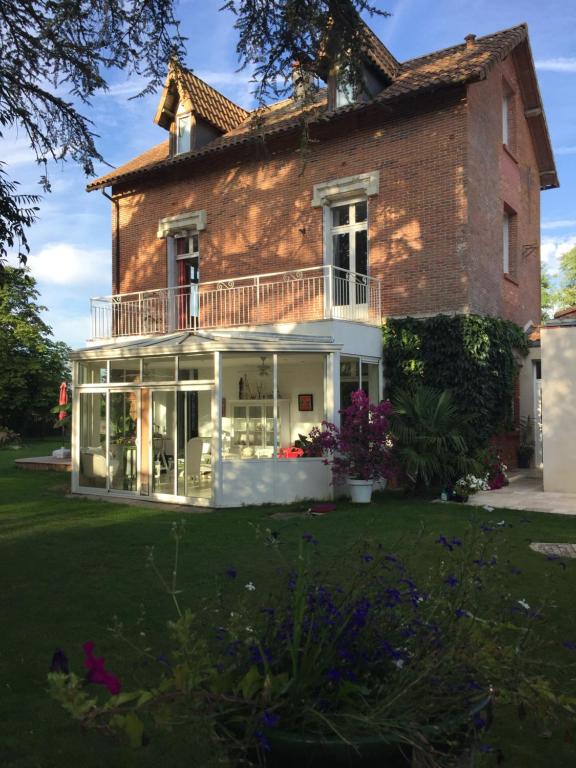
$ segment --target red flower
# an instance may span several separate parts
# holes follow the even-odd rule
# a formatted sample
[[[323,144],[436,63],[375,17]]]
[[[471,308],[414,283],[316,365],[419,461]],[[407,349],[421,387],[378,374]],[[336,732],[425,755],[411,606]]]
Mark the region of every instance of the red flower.
[[[94,657],[94,643],[90,641],[83,644],[84,656],[84,666],[87,671],[86,678],[88,682],[105,686],[108,690],[110,694],[115,695],[119,694],[121,690],[120,679],[105,669],[105,659],[101,657]]]

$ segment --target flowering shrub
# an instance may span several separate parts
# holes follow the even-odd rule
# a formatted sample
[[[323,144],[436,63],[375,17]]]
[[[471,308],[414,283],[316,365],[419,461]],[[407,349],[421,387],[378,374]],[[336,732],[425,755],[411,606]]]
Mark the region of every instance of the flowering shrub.
[[[488,484],[485,478],[481,477],[477,477],[471,474],[469,474],[457,480],[453,487],[454,492],[460,496],[469,496],[479,491],[488,490]]]
[[[230,566],[222,576],[225,585],[217,599],[201,603],[192,610],[180,607],[176,580],[163,581],[179,615],[169,626],[170,652],[154,653],[146,641],[141,654],[158,672],[153,686],[120,692],[119,680],[100,677],[105,661],[93,658],[93,646],[85,647],[88,676],[83,680],[71,673],[61,657],[49,676],[52,695],[81,723],[110,732],[123,732],[135,746],[158,730],[178,724],[206,728],[209,736],[229,754],[218,763],[226,765],[251,764],[251,757],[274,749],[281,732],[321,738],[338,738],[346,743],[369,735],[425,756],[427,766],[446,765],[452,750],[481,737],[499,701],[517,706],[524,715],[536,706],[539,719],[561,705],[572,712],[575,700],[557,697],[545,676],[546,653],[537,654],[539,624],[545,620],[541,606],[530,605],[522,591],[521,574],[501,553],[497,538],[506,527],[483,524],[464,538],[443,533],[433,540],[410,542],[415,562],[374,542],[355,546],[329,568],[319,568],[320,544],[311,532],[302,536],[296,561],[286,561],[271,595],[258,581]],[[418,574],[418,559],[423,547],[432,547],[438,551],[436,570]],[[268,532],[267,543],[282,555],[280,538]],[[117,635],[128,640],[131,650],[138,646],[118,627]],[[99,683],[98,694],[92,692],[92,683]]]
[[[489,490],[496,490],[508,484],[506,475],[507,467],[503,462],[499,452],[494,446],[489,446],[479,452],[477,457],[479,462]]]
[[[322,422],[321,428],[315,427],[310,433],[309,453],[331,454],[332,458],[324,460],[326,464],[331,464],[334,479],[344,481],[348,479],[375,480],[389,476],[391,469],[391,447],[389,437],[389,417],[393,409],[389,401],[384,401],[376,405],[370,404],[366,394],[362,389],[351,394],[351,405],[341,411],[341,427],[326,421]]]
[[[21,438],[19,434],[12,430],[7,427],[0,426],[0,448],[12,446],[19,446],[21,442]]]

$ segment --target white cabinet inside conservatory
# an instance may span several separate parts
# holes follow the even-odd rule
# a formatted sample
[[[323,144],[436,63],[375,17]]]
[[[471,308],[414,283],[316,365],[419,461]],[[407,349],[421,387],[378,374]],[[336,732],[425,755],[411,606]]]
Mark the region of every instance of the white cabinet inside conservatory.
[[[229,403],[231,430],[230,435],[223,435],[223,455],[236,456],[243,458],[268,458],[274,455],[274,404],[272,400],[246,400],[244,401],[233,401]],[[290,404],[288,400],[278,400],[278,448],[287,447],[290,442],[290,427],[289,408]]]

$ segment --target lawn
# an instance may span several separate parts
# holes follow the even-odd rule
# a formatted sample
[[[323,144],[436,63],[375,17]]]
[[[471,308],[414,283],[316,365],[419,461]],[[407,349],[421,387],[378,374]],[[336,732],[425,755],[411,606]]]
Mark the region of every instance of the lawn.
[[[183,518],[182,513],[66,497],[69,476],[50,472],[25,472],[14,467],[13,458],[48,453],[56,444],[31,444],[19,451],[0,450],[0,615],[2,623],[0,663],[0,766],[14,768],[101,768],[124,768],[166,765],[171,768],[203,766],[187,733],[156,738],[146,747],[136,751],[96,734],[82,732],[46,694],[46,673],[54,648],[65,648],[77,670],[81,667],[81,643],[92,639],[121,676],[127,663],[112,642],[107,628],[116,615],[127,625],[135,625],[144,605],[148,634],[158,637],[171,613],[170,603],[146,562],[146,548],[154,544],[159,565],[169,571],[173,544],[169,536],[172,522]],[[443,554],[434,543],[439,534],[462,536],[470,522],[507,520],[512,526],[504,531],[515,565],[523,571],[516,584],[517,596],[536,603],[545,588],[550,607],[546,631],[556,644],[558,669],[576,659],[576,652],[563,649],[562,640],[576,640],[574,609],[576,589],[576,561],[562,567],[529,550],[529,541],[576,541],[576,518],[509,511],[490,512],[452,505],[432,504],[389,493],[365,510],[341,504],[336,512],[322,518],[270,519],[277,507],[246,508],[208,513],[188,514],[180,574],[184,605],[215,592],[220,574],[232,565],[242,578],[264,588],[276,566],[275,555],[256,540],[254,526],[275,528],[287,553],[293,552],[304,532],[312,532],[321,542],[323,557],[332,558],[361,537],[370,537],[393,547],[400,537],[407,543],[425,526],[421,542],[423,563]],[[547,764],[559,768],[575,765],[574,746],[560,733],[546,739],[534,722],[513,719],[494,728],[489,739],[503,745],[508,768],[535,768]],[[574,688],[573,675],[564,673],[567,687]]]

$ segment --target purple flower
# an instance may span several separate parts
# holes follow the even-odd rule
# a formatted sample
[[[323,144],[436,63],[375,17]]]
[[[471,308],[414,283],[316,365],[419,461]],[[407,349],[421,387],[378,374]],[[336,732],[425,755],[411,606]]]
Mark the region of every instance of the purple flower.
[[[480,714],[476,714],[473,719],[473,723],[475,728],[478,730],[483,730],[487,725],[487,720]]]
[[[50,672],[56,672],[64,674],[69,674],[69,663],[68,659],[66,655],[62,649],[56,649],[53,655],[50,667]]]
[[[328,679],[334,682],[339,682],[342,676],[341,671],[334,667],[331,668],[326,671],[326,675]]]
[[[261,749],[266,751],[270,751],[271,747],[269,741],[264,733],[259,729],[254,732],[254,735]]]
[[[228,568],[225,572],[226,577],[232,579],[236,578],[237,574],[237,570],[235,568],[231,567],[232,568]]]
[[[482,753],[490,753],[494,751],[494,749],[492,745],[487,743],[483,743],[478,745],[478,751]]]
[[[449,551],[453,551],[456,546],[461,546],[462,544],[461,540],[456,537],[452,537],[449,541],[443,534],[436,541],[436,543],[440,544],[444,547],[448,549]]]
[[[450,588],[455,588],[459,582],[458,583],[458,579],[453,575],[449,575],[445,580],[445,582]]]
[[[563,645],[566,649],[571,650],[576,650],[576,642],[569,640],[563,642]]]
[[[368,554],[363,554],[362,556],[362,560],[367,563],[371,562],[374,559],[372,555]]]
[[[387,588],[385,592],[387,599],[385,603],[385,607],[394,607],[402,602],[402,596],[399,590],[392,588]]]
[[[277,727],[280,720],[279,716],[272,712],[267,710],[263,712],[261,717],[261,721],[264,726],[268,728],[273,728]]]
[[[455,615],[457,619],[463,618],[469,616],[469,613],[465,609],[459,608],[455,610]]]
[[[305,542],[310,543],[314,545],[316,545],[319,543],[317,539],[311,534],[309,533],[305,533],[302,537],[302,538]]]

